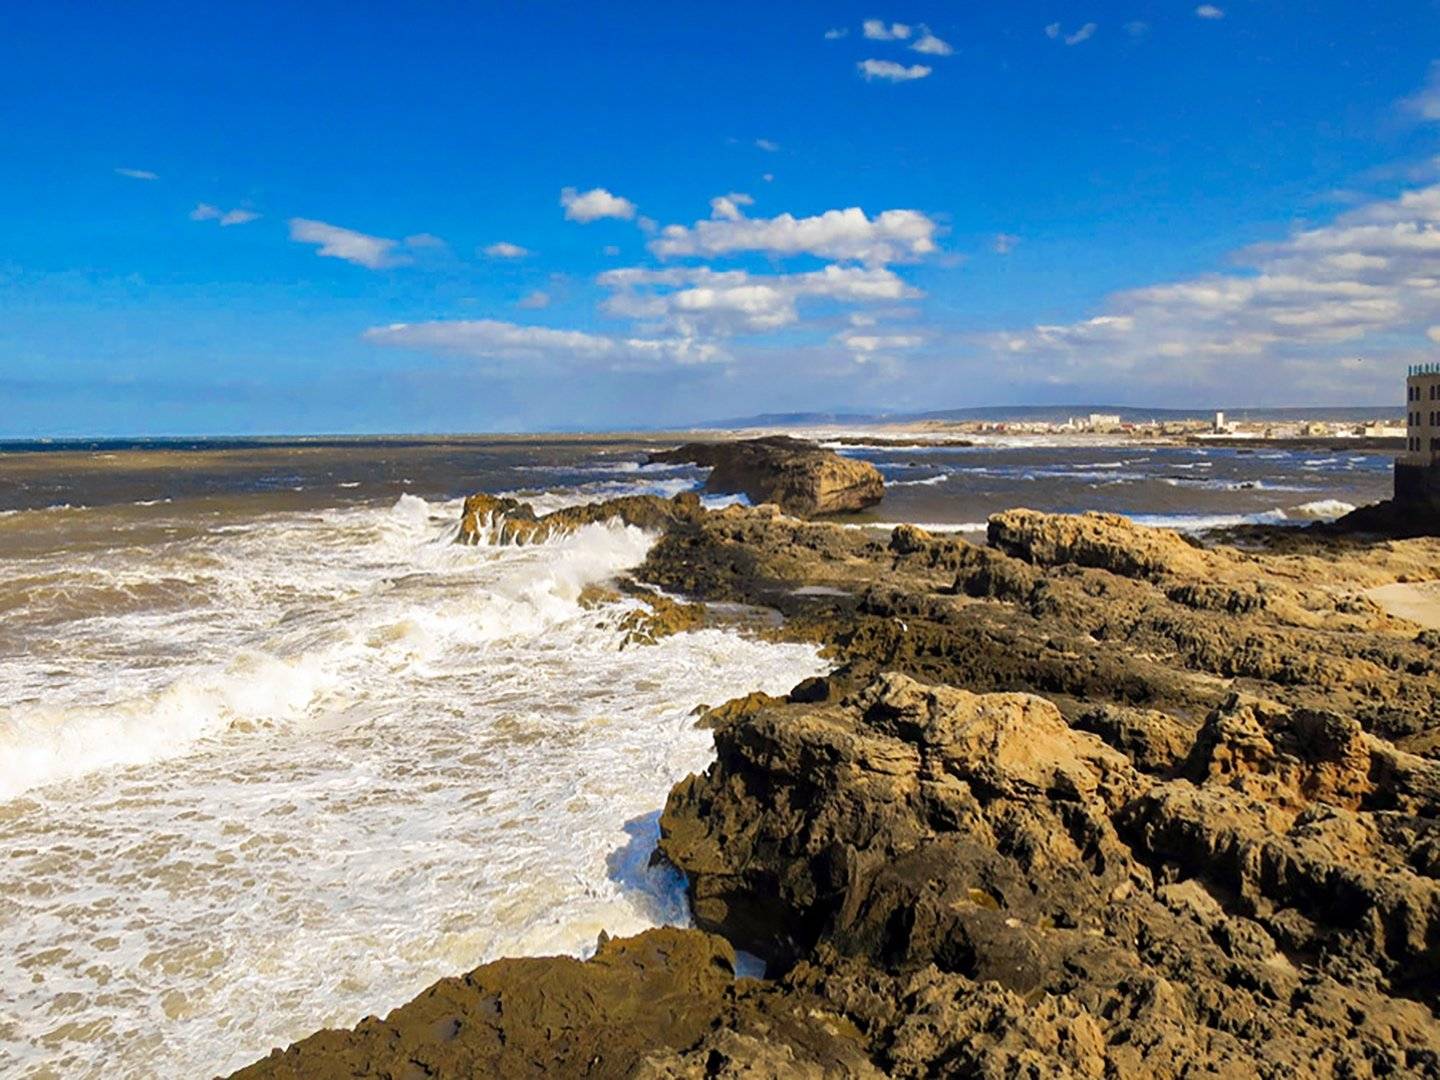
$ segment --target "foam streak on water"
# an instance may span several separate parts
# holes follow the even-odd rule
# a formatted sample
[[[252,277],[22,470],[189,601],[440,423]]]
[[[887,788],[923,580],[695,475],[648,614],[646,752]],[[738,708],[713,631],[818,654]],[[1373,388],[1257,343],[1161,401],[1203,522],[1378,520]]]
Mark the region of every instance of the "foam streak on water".
[[[824,667],[810,648],[759,644],[717,629],[676,636],[653,647],[621,649],[616,612],[582,610],[579,590],[641,561],[653,538],[621,525],[597,525],[543,546],[466,548],[447,543],[459,508],[404,496],[396,506],[251,516],[198,524],[167,505],[94,521],[94,535],[53,550],[3,544],[0,571],[17,590],[0,599],[0,954],[0,1074],[30,1077],[188,1076],[221,1073],[324,1024],[348,1024],[403,1002],[435,979],[502,955],[588,951],[601,928],[621,934],[686,917],[674,879],[647,867],[658,809],[674,780],[708,763],[712,737],[692,726],[691,707],[753,688],[781,692]]]

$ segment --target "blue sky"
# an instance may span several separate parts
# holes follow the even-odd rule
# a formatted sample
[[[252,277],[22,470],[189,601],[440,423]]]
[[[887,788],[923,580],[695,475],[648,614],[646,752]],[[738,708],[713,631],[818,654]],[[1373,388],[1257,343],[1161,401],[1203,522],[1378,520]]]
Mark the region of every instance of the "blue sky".
[[[1021,402],[1181,405],[1396,404],[1404,365],[1440,352],[1440,66],[1440,7],[1435,3],[1137,3],[595,4],[71,4],[16,0],[0,16],[0,435],[531,430],[668,424],[767,411],[910,409]]]

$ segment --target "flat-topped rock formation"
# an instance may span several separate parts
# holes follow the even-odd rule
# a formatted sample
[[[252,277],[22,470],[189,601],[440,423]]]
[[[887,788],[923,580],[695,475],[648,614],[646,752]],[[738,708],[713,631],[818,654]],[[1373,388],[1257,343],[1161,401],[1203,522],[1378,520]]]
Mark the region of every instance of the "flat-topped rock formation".
[[[1440,573],[1440,539],[1361,541],[1294,529],[1275,550],[1208,547],[1113,516],[1008,512],[992,518],[987,547],[902,526],[886,536],[783,516],[774,506],[705,512],[687,500],[584,510],[587,521],[630,515],[664,531],[633,579],[694,600],[769,606],[787,617],[776,635],[823,644],[836,668],[776,699],[744,688],[696,721],[715,730],[717,761],[674,788],[662,813],[660,855],[687,873],[697,930],[663,930],[602,944],[596,959],[505,960],[438,984],[385,1019],[318,1035],[253,1065],[244,1077],[356,1076],[933,1077],[1440,1076],[1440,633],[1386,612],[1367,592]],[[769,978],[734,980],[732,945],[766,958]]]
[[[879,471],[869,463],[840,456],[813,443],[782,435],[732,442],[694,443],[650,455],[651,463],[691,463],[712,469],[704,487],[711,494],[744,494],[752,504],[773,503],[789,514],[804,518],[859,511],[882,501],[885,486]]]

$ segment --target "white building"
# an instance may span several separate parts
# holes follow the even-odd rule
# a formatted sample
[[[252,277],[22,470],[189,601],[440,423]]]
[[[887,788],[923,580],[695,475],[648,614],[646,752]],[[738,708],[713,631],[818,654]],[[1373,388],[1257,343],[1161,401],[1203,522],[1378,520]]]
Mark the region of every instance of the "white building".
[[[1440,364],[1430,363],[1410,366],[1407,379],[1407,408],[1406,453],[1403,458],[1407,463],[1429,465],[1440,461]]]

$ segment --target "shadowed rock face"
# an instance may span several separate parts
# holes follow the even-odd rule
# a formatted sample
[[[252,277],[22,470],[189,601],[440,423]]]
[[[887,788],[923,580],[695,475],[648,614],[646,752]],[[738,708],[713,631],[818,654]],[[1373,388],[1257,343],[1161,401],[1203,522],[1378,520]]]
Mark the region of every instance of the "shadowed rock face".
[[[744,494],[752,504],[773,503],[789,514],[805,517],[860,511],[881,501],[885,490],[880,472],[867,462],[844,458],[813,443],[784,436],[774,436],[734,442],[694,443],[651,455],[650,460],[657,463],[691,463],[712,469],[705,485],[705,491],[720,494]]]
[[[1287,535],[1278,551],[1209,548],[1104,515],[997,514],[984,549],[903,526],[886,540],[757,508],[706,512],[655,501],[665,531],[636,578],[702,600],[768,605],[788,617],[780,635],[823,643],[837,668],[779,698],[750,693],[704,714],[718,748],[712,768],[675,786],[662,815],[661,853],[687,873],[698,931],[659,931],[603,946],[596,960],[503,961],[438,985],[387,1019],[324,1033],[255,1065],[245,1076],[872,1076],[925,1077],[1440,1076],[1440,638],[1381,611],[1362,594],[1376,585],[1437,574],[1440,541],[1369,543]],[[728,946],[708,930],[769,959],[772,979],[731,981]]]

